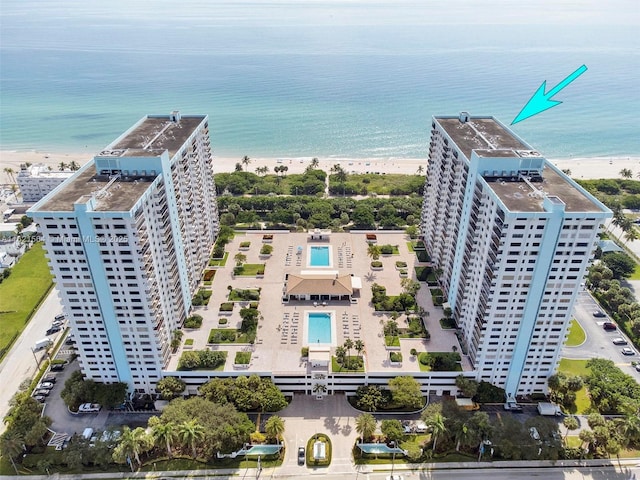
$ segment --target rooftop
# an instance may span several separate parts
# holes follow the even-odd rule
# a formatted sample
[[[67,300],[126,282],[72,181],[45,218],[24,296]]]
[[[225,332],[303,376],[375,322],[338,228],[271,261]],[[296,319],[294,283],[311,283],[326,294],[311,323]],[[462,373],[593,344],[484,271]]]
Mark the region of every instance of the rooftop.
[[[43,203],[37,205],[36,211],[73,211],[74,205],[81,197],[92,196],[96,199],[95,211],[129,211],[157,176],[154,163],[149,170],[140,170],[141,175],[136,175],[136,167],[132,167],[133,174],[114,178],[96,171],[96,161],[104,163],[110,158],[117,159],[117,167],[125,171],[128,157],[159,157],[167,150],[170,159],[177,153],[206,117],[201,115],[174,117],[168,115],[164,116],[147,116],[96,156],[78,175],[64,182],[52,196],[46,197]]]
[[[136,156],[157,155],[164,150],[168,150],[170,159],[174,156],[204,119],[203,115],[196,116],[182,116],[178,122],[170,121],[169,116],[147,117],[118,140],[109,146],[107,150],[130,150],[122,153],[125,156]]]
[[[106,187],[111,181],[108,175],[96,175],[94,160],[89,165],[76,177],[63,183],[60,190],[46,201],[38,206],[35,210],[42,211],[73,211],[75,202],[84,196],[94,195]],[[121,178],[116,182],[110,185],[103,195],[96,195],[95,211],[129,211],[148,187],[155,177],[132,177],[125,181]]]
[[[470,159],[472,150],[485,150],[494,151],[493,156],[501,156],[494,150],[508,149],[509,151],[514,150],[530,150],[529,146],[525,144],[499,123],[495,119],[487,117],[483,118],[471,118],[463,124],[458,117],[453,118],[449,117],[435,117],[437,121],[451,138],[466,157]]]
[[[548,166],[544,166],[542,173],[541,181],[527,182],[523,180],[510,181],[510,178],[498,179],[484,178],[490,187],[510,211],[535,212],[544,212],[543,203],[544,197],[558,197],[565,205],[565,212],[599,212],[603,210],[580,190],[575,187],[565,178]],[[556,199],[551,198],[554,203],[558,203]]]

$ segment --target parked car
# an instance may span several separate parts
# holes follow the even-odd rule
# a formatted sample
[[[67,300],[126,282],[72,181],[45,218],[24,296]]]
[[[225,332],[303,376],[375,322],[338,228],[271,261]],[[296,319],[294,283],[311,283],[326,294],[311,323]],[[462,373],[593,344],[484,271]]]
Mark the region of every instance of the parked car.
[[[52,326],[46,331],[46,335],[52,335],[60,331],[62,327],[58,326]]]
[[[523,412],[523,407],[520,405],[514,402],[508,402],[503,405],[504,410],[511,411],[515,413],[519,413]]]
[[[540,436],[539,433],[535,427],[530,427],[529,430],[530,436],[535,440],[540,440]]]
[[[61,315],[56,315],[54,319],[56,321],[64,321],[66,317],[64,314],[59,314]]]
[[[298,465],[304,465],[305,463],[305,447],[299,447],[298,450]]]
[[[52,322],[52,326],[55,327],[57,326],[60,327],[64,324],[64,319],[60,319],[62,320],[55,320]]]
[[[593,312],[593,316],[597,318],[603,318],[607,316],[602,312],[603,311],[597,309]]]
[[[42,395],[37,395],[33,397],[35,400],[41,403],[44,403],[46,401],[46,397]]]
[[[630,356],[635,355],[635,351],[632,349],[628,347],[626,347],[622,349],[621,352],[623,355]]]
[[[78,412],[81,413],[92,413],[99,412],[101,408],[102,407],[98,404],[86,403],[79,405]]]
[[[57,364],[52,364],[50,367],[50,371],[54,371],[55,372],[59,371],[63,371],[65,367],[65,364],[63,363],[55,363]]]
[[[44,396],[48,396],[50,392],[50,390],[44,389],[38,389],[34,391],[34,396],[40,396],[38,395]]]
[[[621,337],[617,337],[612,340],[612,341],[614,345],[627,345],[627,341],[623,338]]]
[[[54,384],[50,382],[41,382],[37,387],[37,389],[43,389],[50,390],[54,388]]]
[[[617,330],[617,325],[611,322],[604,322],[603,327],[604,330],[608,331],[612,331]]]
[[[635,366],[636,371],[640,372],[640,363],[637,363]]]
[[[41,380],[41,382],[46,383],[51,383],[55,384],[57,380],[57,378],[56,376],[52,374],[47,374],[49,375],[45,375]]]

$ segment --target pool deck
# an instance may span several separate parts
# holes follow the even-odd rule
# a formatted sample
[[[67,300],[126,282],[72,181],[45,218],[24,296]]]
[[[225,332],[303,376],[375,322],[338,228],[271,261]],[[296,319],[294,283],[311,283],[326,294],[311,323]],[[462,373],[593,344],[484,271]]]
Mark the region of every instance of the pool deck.
[[[208,347],[228,353],[225,371],[238,373],[270,372],[303,374],[307,372],[307,360],[301,356],[301,347],[306,346],[305,311],[333,311],[335,316],[336,339],[339,346],[348,338],[364,341],[365,347],[365,369],[370,372],[394,371],[399,374],[420,371],[417,361],[410,356],[410,350],[441,352],[451,352],[453,346],[460,348],[453,330],[442,330],[438,320],[443,317],[442,308],[433,306],[428,288],[424,282],[417,296],[418,304],[428,312],[426,324],[432,338],[428,341],[421,339],[401,339],[402,365],[390,365],[381,325],[391,317],[387,314],[375,312],[371,303],[371,284],[376,283],[386,287],[389,295],[401,294],[400,276],[395,266],[396,261],[407,261],[410,277],[415,279],[416,255],[408,250],[408,237],[402,232],[376,232],[378,244],[398,245],[400,254],[380,257],[384,270],[372,271],[370,267],[371,258],[367,254],[367,244],[365,233],[333,233],[328,241],[308,240],[306,233],[273,233],[273,253],[268,259],[258,254],[263,244],[261,232],[238,233],[226,248],[229,256],[226,266],[218,268],[211,288],[213,292],[208,307],[197,307],[193,310],[204,318],[202,328],[193,330],[186,329],[183,339],[193,339],[193,346],[189,350],[206,349],[210,329],[223,327],[217,323],[219,318],[228,318],[227,328],[239,328],[241,321],[239,311],[246,302],[236,306],[230,315],[219,314],[220,303],[228,301],[228,286],[241,289],[261,288],[261,295],[258,309],[263,317],[259,322],[256,345],[220,344]],[[362,287],[356,303],[341,301],[318,302],[304,301],[292,301],[287,304],[281,303],[285,274],[299,272],[308,268],[308,245],[331,244],[332,265],[329,269],[362,277]],[[247,263],[267,263],[264,278],[233,276],[234,257],[240,251],[247,256]],[[248,369],[233,366],[236,351],[252,351],[252,358]],[[166,370],[175,370],[181,353],[185,350],[183,345],[171,358]],[[239,250],[239,243],[251,241],[249,249]],[[472,370],[468,360],[463,357],[463,370]],[[400,327],[405,327],[406,316],[402,315],[397,321]],[[299,255],[297,246],[304,246]]]

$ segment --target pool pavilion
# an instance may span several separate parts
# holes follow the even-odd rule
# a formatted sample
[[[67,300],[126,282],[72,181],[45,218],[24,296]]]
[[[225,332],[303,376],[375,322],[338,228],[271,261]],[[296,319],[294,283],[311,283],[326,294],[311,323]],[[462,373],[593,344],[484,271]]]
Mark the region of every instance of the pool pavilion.
[[[311,272],[303,271],[298,274],[288,274],[285,280],[283,298],[283,302],[296,301],[339,301],[341,300],[350,302],[356,292],[360,291],[362,284],[361,279],[350,274],[341,274],[337,271]]]

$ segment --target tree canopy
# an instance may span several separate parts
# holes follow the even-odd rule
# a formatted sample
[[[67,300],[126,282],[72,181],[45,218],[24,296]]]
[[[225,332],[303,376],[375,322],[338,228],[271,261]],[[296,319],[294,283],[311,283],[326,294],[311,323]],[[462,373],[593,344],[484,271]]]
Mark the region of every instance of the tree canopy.
[[[286,399],[282,393],[272,382],[269,378],[262,378],[256,375],[251,375],[250,377],[242,376],[235,378],[214,378],[200,387],[200,394],[209,400],[221,404],[232,403],[239,411],[252,411],[273,412],[283,409],[287,404]]]

